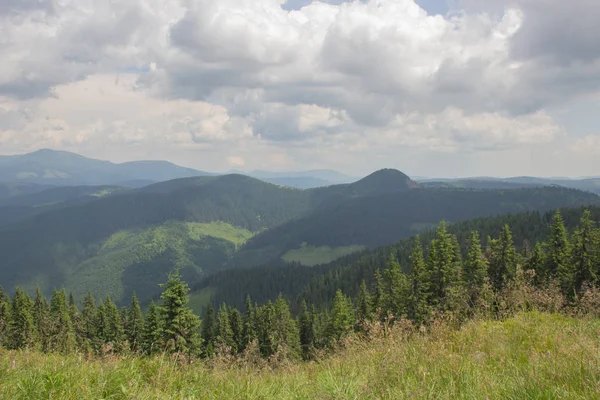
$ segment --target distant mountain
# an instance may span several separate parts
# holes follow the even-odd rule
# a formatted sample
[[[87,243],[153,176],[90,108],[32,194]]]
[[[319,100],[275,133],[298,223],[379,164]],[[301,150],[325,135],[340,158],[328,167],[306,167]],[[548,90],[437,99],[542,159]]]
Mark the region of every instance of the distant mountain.
[[[330,186],[336,184],[334,182],[312,177],[279,177],[277,178],[261,178],[261,180],[278,185],[283,186],[292,187],[302,189],[306,189],[322,187]]]
[[[39,213],[28,219],[0,228],[0,282],[8,289],[20,284],[31,290],[38,283],[47,294],[55,286],[64,286],[82,295],[89,290],[100,297],[109,294],[116,300],[126,299],[135,291],[142,300],[150,299],[159,289],[156,285],[173,267],[179,267],[191,283],[226,266],[233,254],[253,235],[311,213],[320,207],[342,203],[354,198],[385,192],[409,190],[410,183],[403,173],[388,173],[390,179],[379,179],[377,173],[354,184],[338,185],[320,189],[302,190],[282,187],[242,175],[203,176],[165,181],[134,190],[123,191],[112,195]],[[31,204],[41,201],[59,200],[68,188],[53,188],[29,198],[24,196],[22,203]],[[69,188],[83,197],[89,196],[92,188]],[[4,208],[18,216],[23,207]]]
[[[432,188],[458,188],[481,189],[505,189],[528,188],[554,185],[569,188],[587,191],[600,194],[600,179],[596,178],[579,179],[561,178],[549,178],[525,177],[498,178],[486,177],[479,177],[455,179],[428,179],[419,181],[423,187]]]
[[[87,185],[115,185],[135,181],[149,181],[153,182],[185,177],[207,175],[211,174],[193,169],[181,167],[165,161],[140,161],[118,164],[84,157],[74,153],[45,149],[23,155],[7,156],[0,156],[0,182],[20,182],[66,186]]]
[[[0,182],[0,202],[7,199],[14,198],[19,196],[28,194],[37,193],[52,187],[51,185],[42,185],[30,183],[18,182]]]
[[[358,178],[351,177],[333,170],[313,170],[289,172],[273,172],[256,170],[248,173],[247,175],[260,179],[285,178],[311,178],[334,183],[350,183],[356,181]]]

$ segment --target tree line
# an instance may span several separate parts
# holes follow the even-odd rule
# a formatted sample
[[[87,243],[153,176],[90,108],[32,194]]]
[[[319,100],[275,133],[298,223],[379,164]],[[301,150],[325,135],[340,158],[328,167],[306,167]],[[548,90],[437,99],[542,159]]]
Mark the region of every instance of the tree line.
[[[517,250],[510,227],[505,224],[496,237],[488,237],[483,242],[477,230],[470,231],[463,251],[456,234],[450,233],[445,223],[441,223],[425,247],[418,235],[413,239],[407,268],[402,268],[394,252],[389,253],[385,270],[377,269],[370,283],[363,280],[355,296],[351,298],[338,289],[333,300],[328,307],[303,301],[296,316],[292,315],[289,302],[281,295],[275,300],[259,305],[248,297],[242,310],[224,304],[216,310],[211,303],[206,309],[201,322],[188,306],[189,288],[177,271],[171,274],[163,288],[159,304],[150,303],[145,316],[134,294],[130,306],[119,309],[109,297],[97,304],[92,295],[86,296],[80,311],[72,295],[67,295],[65,290],[54,290],[49,304],[38,289],[33,299],[19,287],[11,298],[0,290],[0,345],[10,349],[31,349],[46,352],[79,352],[91,355],[103,355],[109,353],[150,355],[166,352],[182,354],[192,357],[235,356],[246,353],[253,353],[268,359],[283,356],[289,359],[309,359],[318,351],[334,348],[352,334],[368,335],[373,326],[387,328],[404,319],[418,326],[426,326],[438,316],[450,316],[462,321],[479,314],[492,318],[506,307],[508,293],[526,280],[531,287],[559,294],[567,302],[575,306],[582,295],[600,283],[600,233],[589,211],[584,211],[578,224],[570,235],[566,229],[561,212],[554,214],[546,239]]]

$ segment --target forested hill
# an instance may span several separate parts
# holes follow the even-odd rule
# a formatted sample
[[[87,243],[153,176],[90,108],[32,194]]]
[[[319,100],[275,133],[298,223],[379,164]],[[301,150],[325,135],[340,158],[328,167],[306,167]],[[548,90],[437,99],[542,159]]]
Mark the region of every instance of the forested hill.
[[[215,177],[197,177],[173,180],[106,197],[79,205],[52,210],[17,223],[0,228],[0,281],[8,290],[19,284],[31,290],[39,283],[46,294],[54,287],[68,286],[78,291],[91,290],[97,295],[111,294],[116,301],[136,290],[142,301],[151,297],[158,289],[154,283],[165,277],[167,272],[176,267],[181,269],[189,282],[194,283],[203,275],[222,268],[239,246],[255,233],[275,227],[295,218],[307,215],[325,204],[337,204],[355,198],[383,192],[406,191],[412,186],[411,180],[400,172],[383,171],[372,175],[356,183],[332,186],[323,189],[301,190],[278,186],[241,175],[230,175]],[[11,214],[17,216],[14,209],[8,209]]]
[[[455,222],[473,218],[529,211],[546,211],[563,207],[577,207],[581,205],[600,205],[600,198],[594,194],[558,187],[539,187],[541,188],[506,190],[424,189],[411,190],[407,192],[387,193],[377,196],[367,196],[319,209],[310,215],[291,221],[255,236],[235,257],[234,264],[244,266],[251,259],[251,264],[260,261],[266,261],[266,256],[275,259],[283,257],[289,260],[286,253],[292,250],[298,250],[294,254],[306,254],[321,246],[327,246],[332,248],[356,245],[375,247],[393,243],[405,237],[411,236],[434,226],[441,220]]]
[[[193,298],[203,300],[194,304],[198,312],[209,300],[216,306],[223,303],[243,307],[247,294],[260,303],[273,299],[280,293],[289,298],[296,310],[303,298],[313,304],[329,304],[338,288],[350,295],[354,295],[363,279],[370,282],[376,269],[385,269],[392,253],[397,258],[406,273],[410,263],[409,256],[415,238],[411,237],[399,241],[391,245],[361,252],[344,257],[328,264],[307,268],[299,264],[276,261],[259,267],[227,270],[208,277],[194,287]],[[456,236],[462,250],[465,250],[471,230],[479,231],[485,246],[488,237],[496,237],[504,225],[508,224],[511,228],[516,249],[521,252],[531,252],[536,242],[545,239],[548,235],[554,211],[542,212],[535,211],[490,217],[470,219],[465,221],[449,224],[448,231]],[[561,208],[566,228],[571,232],[576,227],[585,208]],[[436,231],[432,228],[420,234],[423,243],[427,243],[434,238]],[[594,220],[600,220],[600,206],[585,207],[590,211]]]

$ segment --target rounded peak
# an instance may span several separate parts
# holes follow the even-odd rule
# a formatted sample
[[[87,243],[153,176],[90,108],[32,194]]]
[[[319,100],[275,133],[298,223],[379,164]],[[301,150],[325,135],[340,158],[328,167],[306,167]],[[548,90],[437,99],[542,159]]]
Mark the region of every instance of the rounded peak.
[[[395,169],[381,169],[350,185],[362,192],[367,191],[373,193],[381,193],[401,191],[407,190],[418,187],[418,184],[410,179],[407,175],[400,171]]]

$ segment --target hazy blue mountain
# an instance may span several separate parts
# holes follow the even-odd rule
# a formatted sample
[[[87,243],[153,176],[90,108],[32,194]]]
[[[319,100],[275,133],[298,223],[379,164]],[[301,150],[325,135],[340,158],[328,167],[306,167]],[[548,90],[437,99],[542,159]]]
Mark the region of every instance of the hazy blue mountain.
[[[334,184],[339,183],[349,183],[357,181],[359,178],[352,177],[333,170],[313,170],[289,172],[273,172],[257,170],[247,173],[247,175],[260,179],[289,178],[309,178],[316,179]]]
[[[505,189],[528,188],[546,186],[561,186],[600,194],[600,178],[575,179],[569,178],[545,178],[521,176],[521,177],[500,178],[488,177],[480,177],[453,179],[430,179],[418,180],[423,187],[432,188],[457,188],[480,189]]]
[[[119,164],[85,157],[74,153],[46,149],[42,149],[29,154],[9,156],[0,156],[0,182],[24,182],[38,184],[65,185],[116,185],[124,182],[141,181],[151,182],[194,176],[210,175],[208,173],[188,168],[181,167],[165,161],[138,161]]]

